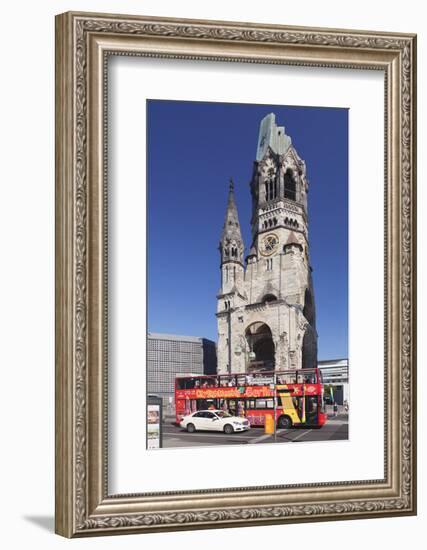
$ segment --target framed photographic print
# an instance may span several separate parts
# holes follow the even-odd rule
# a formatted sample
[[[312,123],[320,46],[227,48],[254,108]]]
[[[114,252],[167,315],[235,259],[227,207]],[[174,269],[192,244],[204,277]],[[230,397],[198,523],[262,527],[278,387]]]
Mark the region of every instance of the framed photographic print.
[[[348,110],[343,108],[294,107],[191,101],[147,100],[147,224],[148,324],[146,395],[162,397],[164,415],[162,448],[348,439],[349,394],[347,326],[348,320],[348,161]],[[317,181],[325,181],[327,186],[312,188],[309,210],[307,166],[315,172]],[[297,143],[306,149],[305,161],[297,154]],[[218,165],[200,179],[200,175],[218,159]],[[327,159],[331,152],[335,156],[333,173]],[[287,121],[287,127],[277,126],[276,117]],[[204,202],[205,186],[209,189],[209,206]],[[227,164],[235,179],[226,181]],[[266,424],[274,418],[271,433]],[[177,167],[182,176],[177,186]],[[163,199],[170,197],[173,209]],[[310,221],[310,247],[307,233]],[[165,149],[169,161],[163,162]]]
[[[415,35],[67,12],[56,18],[56,319],[56,532],[67,537],[416,514],[415,317],[415,126],[416,40]]]

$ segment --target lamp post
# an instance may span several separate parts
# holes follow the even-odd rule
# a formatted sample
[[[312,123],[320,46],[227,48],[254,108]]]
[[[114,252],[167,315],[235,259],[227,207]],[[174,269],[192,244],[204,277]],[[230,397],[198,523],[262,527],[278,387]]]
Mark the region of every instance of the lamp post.
[[[274,429],[274,442],[276,442],[276,429],[277,431],[276,424],[276,415],[277,409],[276,388],[276,373],[274,370],[273,377],[273,383],[270,384],[270,389],[272,390],[273,394],[273,409]]]
[[[228,373],[231,374],[232,370],[232,364],[231,366],[232,356],[232,350],[231,345],[232,347],[231,332],[231,310],[229,306],[228,311]]]

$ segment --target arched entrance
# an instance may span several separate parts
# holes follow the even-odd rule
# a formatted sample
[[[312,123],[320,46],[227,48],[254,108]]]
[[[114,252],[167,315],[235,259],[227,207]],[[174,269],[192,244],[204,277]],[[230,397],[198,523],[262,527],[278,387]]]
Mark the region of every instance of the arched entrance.
[[[257,322],[247,327],[245,335],[249,350],[247,366],[247,371],[269,371],[274,370],[275,360],[274,362],[275,352],[275,348],[270,328],[265,323]]]

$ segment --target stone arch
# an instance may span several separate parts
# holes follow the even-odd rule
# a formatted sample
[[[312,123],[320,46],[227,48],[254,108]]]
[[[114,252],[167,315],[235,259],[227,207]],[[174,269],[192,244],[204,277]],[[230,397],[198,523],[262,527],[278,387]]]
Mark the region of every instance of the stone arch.
[[[274,370],[275,358],[275,348],[271,328],[265,323],[257,321],[251,324],[245,329],[245,337],[248,345],[249,353],[247,368],[248,371],[267,371]]]

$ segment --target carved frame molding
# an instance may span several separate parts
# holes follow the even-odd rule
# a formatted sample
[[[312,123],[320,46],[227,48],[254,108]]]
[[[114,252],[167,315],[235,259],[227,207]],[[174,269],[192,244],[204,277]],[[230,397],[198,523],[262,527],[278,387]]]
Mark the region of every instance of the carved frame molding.
[[[56,408],[56,532],[67,537],[123,533],[224,527],[416,514],[416,419],[415,384],[416,244],[415,191],[416,37],[409,34],[287,27],[228,22],[185,20],[69,12],[56,17]],[[385,442],[385,479],[356,482],[257,487],[126,495],[107,495],[106,315],[106,142],[107,60],[109,55],[129,55],[252,63],[294,64],[302,66],[360,68],[385,71],[385,89],[386,289]]]

